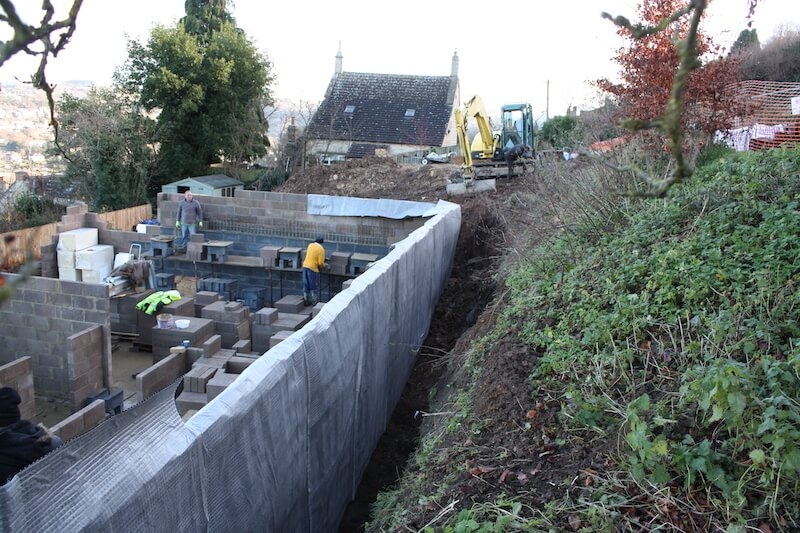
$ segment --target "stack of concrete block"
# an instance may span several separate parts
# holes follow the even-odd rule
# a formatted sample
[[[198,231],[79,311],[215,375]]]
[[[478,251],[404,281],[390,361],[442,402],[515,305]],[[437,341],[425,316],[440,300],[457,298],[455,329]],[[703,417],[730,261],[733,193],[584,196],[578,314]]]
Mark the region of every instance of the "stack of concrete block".
[[[240,289],[240,299],[244,305],[246,305],[253,313],[270,303],[265,303],[266,288],[258,287],[245,287]]]
[[[163,291],[172,290],[176,290],[175,274],[163,273],[159,273],[155,275],[156,283],[156,288]]]
[[[76,267],[80,272],[81,281],[89,283],[102,283],[105,278],[110,274],[113,269],[114,257],[114,246],[98,244],[85,249],[75,251],[76,263]]]
[[[154,292],[153,288],[144,292],[124,294],[110,298],[110,309],[111,331],[116,333],[135,334],[138,332],[137,326],[139,321],[138,314],[145,314],[135,308],[136,304],[144,298]],[[149,327],[155,324],[155,318],[152,323]]]
[[[205,261],[207,258],[207,253],[205,245],[205,238],[203,234],[194,234],[190,236],[190,240],[187,246],[187,250],[186,252],[187,258],[193,261]]]
[[[279,332],[287,332],[290,334],[298,330],[310,321],[310,316],[305,314],[289,313],[284,313],[275,308],[263,308],[254,314],[254,321],[252,327],[252,348],[255,353],[263,353],[273,346],[272,337]]]
[[[215,334],[215,325],[213,321],[205,318],[187,317],[190,323],[187,328],[181,329],[176,327],[164,328],[154,327],[151,329],[152,339],[152,350],[153,362],[155,363],[168,356],[172,347],[180,346],[184,340],[188,340],[191,346],[200,346],[207,340]]]
[[[200,409],[220,393],[228,386],[251,364],[257,359],[258,355],[247,355],[238,353],[234,350],[221,348],[221,335],[214,335],[203,343],[202,350],[192,364],[192,368],[183,377],[183,390],[176,400],[176,405],[181,417]],[[196,348],[190,348],[187,352],[192,352]]]
[[[250,310],[240,302],[230,302],[218,301],[210,304],[202,308],[202,318],[213,320],[215,327],[215,333],[221,336],[223,348],[230,348],[236,343],[241,340],[247,340],[251,338],[251,331]]]
[[[209,401],[218,395],[238,378],[238,374],[229,373],[222,371],[217,371],[207,384],[206,393],[207,400]]]
[[[279,249],[279,268],[286,269],[298,269],[302,267],[301,258],[301,248],[295,247],[290,247],[286,246]]]
[[[372,264],[378,260],[378,255],[365,253],[353,253],[350,258],[349,274],[356,276],[362,273],[369,268]]]
[[[90,248],[98,244],[98,228],[79,228],[72,230],[66,231],[59,234],[59,240],[57,246],[57,262],[59,270],[59,279],[70,281],[82,281],[81,272],[76,265],[76,252]]]
[[[279,331],[270,337],[270,342],[269,347],[271,348],[275,346],[284,340],[285,340],[294,332],[285,330],[283,331]]]
[[[280,247],[274,246],[265,246],[260,249],[260,255],[262,262],[262,266],[266,268],[275,268],[279,267],[280,263],[279,257]]]
[[[218,293],[213,291],[197,291],[194,296],[194,316],[198,317],[202,317],[202,308],[215,302],[222,300],[222,296]]]
[[[272,325],[278,318],[278,310],[275,308],[262,308],[253,315],[253,320],[251,336],[252,350],[258,353],[263,353],[269,349],[270,345],[270,338],[274,333]]]
[[[190,371],[186,373],[183,378],[184,391],[199,393],[205,394],[207,385],[210,380],[219,369],[217,367],[201,364],[195,364]]]
[[[247,354],[251,353],[252,342],[248,338],[247,340],[243,339],[235,343],[234,344],[231,349],[235,351],[238,354]]]
[[[159,312],[160,313],[167,313],[176,316],[195,317],[195,302],[193,297],[183,297],[180,299],[172,302],[163,306]]]
[[[347,252],[333,252],[328,262],[330,266],[330,271],[332,274],[343,275],[347,275],[349,271],[350,259],[353,253]]]
[[[302,296],[296,295],[287,295],[275,302],[275,308],[282,313],[300,313],[305,306]]]
[[[238,280],[226,278],[213,278],[203,278],[200,283],[200,291],[212,291],[221,295],[223,300],[228,301],[233,301],[237,299],[238,295]]]

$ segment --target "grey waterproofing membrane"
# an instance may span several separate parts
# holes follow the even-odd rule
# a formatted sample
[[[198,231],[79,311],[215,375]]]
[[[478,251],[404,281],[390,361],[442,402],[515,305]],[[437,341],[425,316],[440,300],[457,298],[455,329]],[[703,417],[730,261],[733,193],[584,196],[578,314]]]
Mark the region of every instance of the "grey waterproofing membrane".
[[[353,281],[350,288],[336,295],[309,324],[258,358],[234,382],[185,423],[178,416],[174,400],[178,382],[139,405],[113,417],[30,466],[0,488],[0,530],[14,532],[115,531],[126,532],[195,531],[335,532],[407,381],[429,327],[434,308],[450,274],[460,226],[460,208],[454,203],[429,204],[429,220]]]

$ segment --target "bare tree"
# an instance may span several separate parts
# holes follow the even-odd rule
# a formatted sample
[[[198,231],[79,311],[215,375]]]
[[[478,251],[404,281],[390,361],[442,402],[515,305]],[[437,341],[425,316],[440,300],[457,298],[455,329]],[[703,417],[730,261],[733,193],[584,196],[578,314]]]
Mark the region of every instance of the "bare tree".
[[[55,131],[56,143],[58,139],[58,125],[54,114],[55,104],[53,96],[53,87],[47,82],[45,71],[49,57],[54,57],[65,48],[74,33],[78,14],[81,8],[83,0],[74,0],[65,19],[55,21],[55,8],[50,0],[42,0],[42,19],[37,23],[31,24],[22,20],[12,0],[0,0],[1,13],[0,20],[8,26],[12,32],[12,36],[9,40],[0,42],[0,68],[9,59],[19,53],[24,53],[38,58],[39,64],[37,69],[28,82],[45,93],[50,111],[51,124]]]

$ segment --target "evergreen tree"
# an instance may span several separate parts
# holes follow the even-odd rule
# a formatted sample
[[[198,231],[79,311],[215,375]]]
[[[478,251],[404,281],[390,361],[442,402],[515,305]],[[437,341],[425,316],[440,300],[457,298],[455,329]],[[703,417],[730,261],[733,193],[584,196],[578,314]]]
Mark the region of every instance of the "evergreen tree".
[[[155,192],[166,182],[208,172],[208,165],[222,161],[235,164],[265,155],[268,146],[267,125],[264,109],[272,100],[270,89],[273,79],[270,61],[257,50],[241,29],[237,28],[226,8],[227,2],[219,0],[187,0],[187,16],[174,27],[155,27],[145,45],[135,42],[129,43],[128,62],[118,74],[118,81],[132,94],[137,95],[144,111],[158,112],[156,133],[159,144],[159,168],[153,187]],[[250,129],[243,133],[244,124]]]
[[[740,33],[736,40],[732,45],[731,50],[731,54],[741,54],[748,51],[760,49],[760,44],[756,29],[743,29]]]
[[[186,0],[185,5],[185,10],[186,14],[180,21],[187,33],[195,36],[200,40],[204,42],[208,41],[214,32],[218,32],[222,29],[222,25],[226,23],[234,23],[234,20],[228,11],[228,0]]]

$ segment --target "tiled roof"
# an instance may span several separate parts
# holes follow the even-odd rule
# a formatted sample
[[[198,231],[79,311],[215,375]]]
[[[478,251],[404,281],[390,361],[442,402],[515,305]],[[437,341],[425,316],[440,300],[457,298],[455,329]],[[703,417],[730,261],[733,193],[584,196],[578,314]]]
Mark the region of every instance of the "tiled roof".
[[[394,144],[408,144],[441,146],[452,111],[453,94],[455,87],[454,78],[447,76],[417,76],[342,72],[332,79],[325,98],[308,128],[309,138]]]

